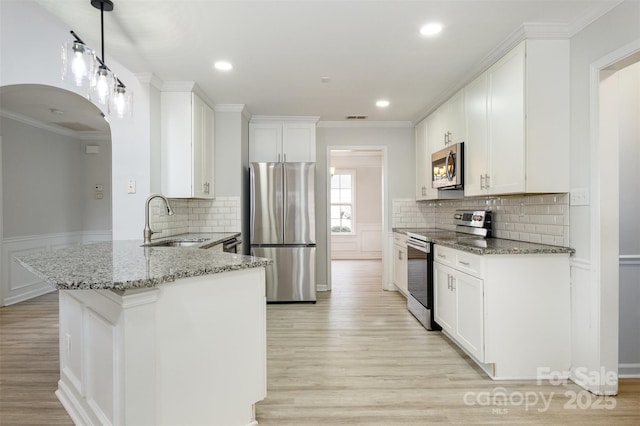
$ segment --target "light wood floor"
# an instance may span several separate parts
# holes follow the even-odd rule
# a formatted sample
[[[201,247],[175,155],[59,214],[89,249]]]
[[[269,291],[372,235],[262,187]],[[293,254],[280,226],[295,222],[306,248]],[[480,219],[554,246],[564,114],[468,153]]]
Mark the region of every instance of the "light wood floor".
[[[534,382],[493,382],[441,334],[425,331],[405,309],[405,298],[398,293],[382,291],[382,266],[378,261],[341,261],[333,263],[333,292],[320,294],[317,305],[268,305],[268,398],[256,406],[259,425],[425,425],[434,423],[475,424],[543,424],[640,425],[640,380],[621,380],[619,395],[614,398],[616,406],[613,410],[596,408],[598,398],[571,384],[564,386],[538,385]],[[0,425],[70,425],[71,420],[54,395],[59,374],[58,359],[58,295],[54,293],[36,299],[0,309]],[[489,396],[501,386],[514,402],[501,407],[477,404],[477,397]],[[565,392],[572,392],[581,399],[572,406]],[[529,409],[517,404],[521,395],[530,399]],[[552,402],[546,411],[541,396]],[[465,394],[475,405],[465,405]],[[602,405],[613,403],[599,398]]]

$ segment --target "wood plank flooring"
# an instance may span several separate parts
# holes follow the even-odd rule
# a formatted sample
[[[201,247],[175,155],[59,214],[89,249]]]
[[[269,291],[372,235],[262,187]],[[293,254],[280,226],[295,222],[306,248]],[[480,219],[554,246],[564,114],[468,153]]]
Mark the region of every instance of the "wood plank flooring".
[[[318,304],[268,305],[268,398],[255,406],[259,425],[425,425],[434,423],[453,424],[549,424],[640,425],[640,380],[622,380],[614,409],[599,409],[596,403],[611,404],[570,384],[564,386],[538,385],[534,382],[493,382],[467,357],[439,333],[426,332],[406,310],[404,297],[398,293],[382,291],[382,267],[379,261],[338,261],[333,263],[333,292],[318,293]],[[53,293],[25,302],[0,309],[0,425],[69,425],[73,423],[54,395],[59,374],[58,359],[58,294]],[[494,407],[486,400],[501,386],[513,402]],[[530,399],[528,410],[520,403],[519,396]],[[572,404],[565,392],[573,393],[579,399]],[[541,398],[551,402],[546,410]]]

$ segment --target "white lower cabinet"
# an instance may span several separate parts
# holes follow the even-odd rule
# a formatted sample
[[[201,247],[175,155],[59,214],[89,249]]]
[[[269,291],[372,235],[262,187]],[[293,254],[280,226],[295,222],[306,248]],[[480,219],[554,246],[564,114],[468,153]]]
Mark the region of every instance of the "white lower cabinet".
[[[435,320],[442,328],[444,333],[474,359],[492,379],[547,379],[550,372],[568,372],[570,367],[570,274],[568,254],[533,254],[479,255],[439,245],[435,245],[434,257]]]
[[[483,280],[439,263],[435,261],[434,268],[435,298],[435,320],[443,329],[447,333],[471,355],[479,361],[484,363],[484,315],[483,292]]]
[[[394,233],[393,258],[392,267],[393,279],[393,283],[403,295],[407,296],[408,292],[408,273],[406,235],[399,233]]]

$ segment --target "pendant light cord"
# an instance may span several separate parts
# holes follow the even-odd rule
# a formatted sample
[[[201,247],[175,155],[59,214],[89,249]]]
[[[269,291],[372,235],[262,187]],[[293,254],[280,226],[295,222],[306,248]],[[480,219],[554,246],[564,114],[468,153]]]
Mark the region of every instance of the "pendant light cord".
[[[102,57],[102,61],[104,65],[105,63],[104,46],[104,3],[102,2],[100,3],[101,15],[101,39]]]

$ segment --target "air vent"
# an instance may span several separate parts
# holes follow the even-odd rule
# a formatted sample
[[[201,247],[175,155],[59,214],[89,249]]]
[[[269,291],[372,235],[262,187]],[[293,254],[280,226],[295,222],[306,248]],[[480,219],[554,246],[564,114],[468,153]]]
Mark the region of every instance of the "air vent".
[[[368,118],[367,116],[363,115],[350,115],[345,117],[347,118],[345,119],[350,120],[364,120]]]
[[[74,122],[55,122],[57,123],[52,123],[57,125],[74,131],[97,131],[99,130],[95,128],[82,123]]]

